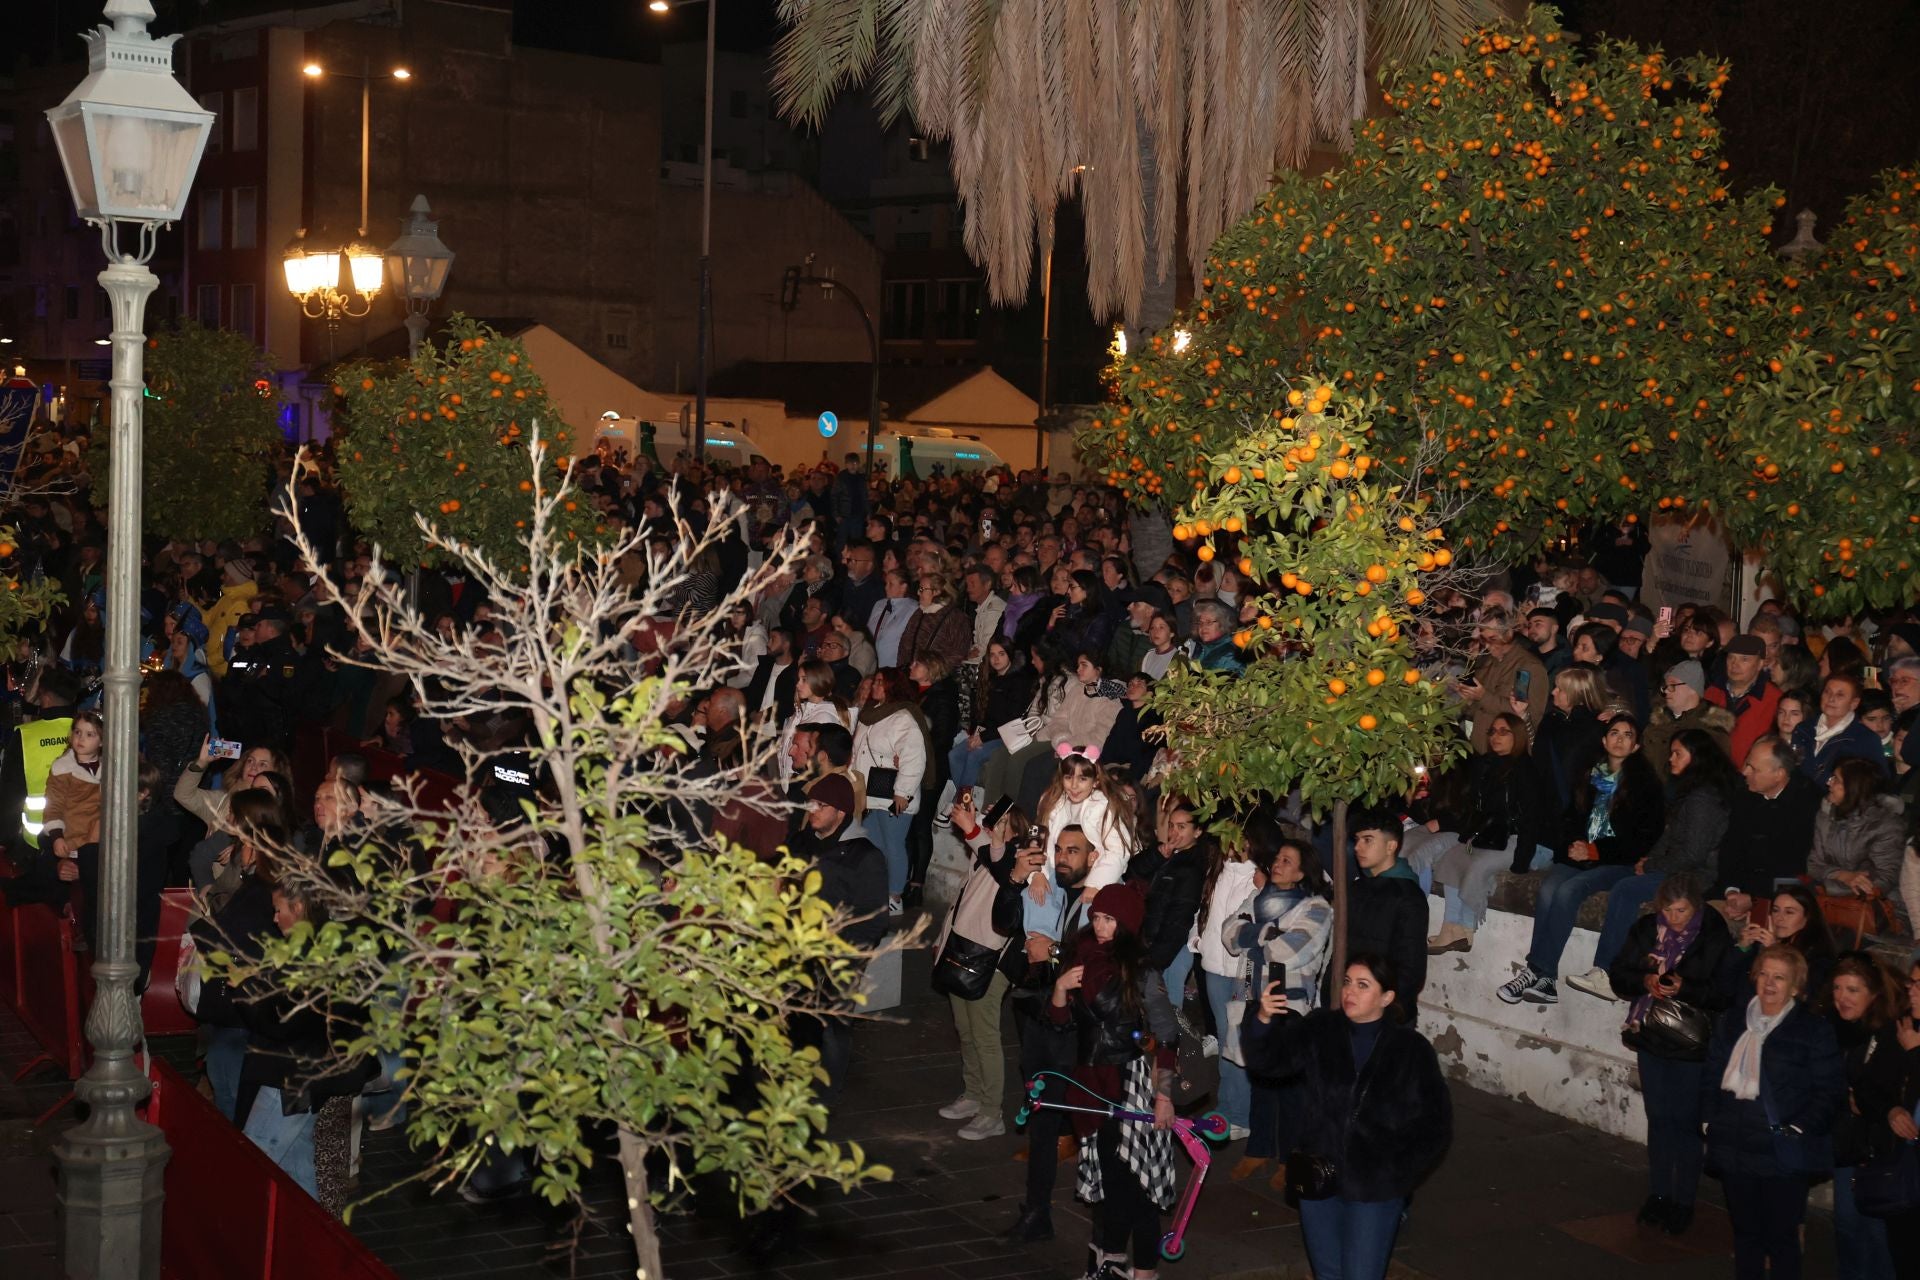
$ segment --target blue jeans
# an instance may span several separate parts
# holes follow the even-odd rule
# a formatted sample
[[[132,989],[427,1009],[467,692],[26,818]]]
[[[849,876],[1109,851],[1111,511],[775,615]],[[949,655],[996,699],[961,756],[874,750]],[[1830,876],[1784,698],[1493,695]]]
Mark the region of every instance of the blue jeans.
[[[1649,1192],[1682,1206],[1693,1205],[1704,1161],[1702,1126],[1701,1085],[1705,1064],[1664,1058],[1641,1052],[1637,1057],[1648,1129]]]
[[[868,836],[879,849],[886,863],[889,895],[898,896],[904,892],[909,872],[908,840],[913,821],[912,814],[893,814],[890,809],[871,809],[866,812],[865,827]]]
[[[1833,1180],[1834,1230],[1839,1280],[1894,1280],[1895,1274],[1885,1220],[1860,1214],[1854,1196],[1854,1167],[1835,1169]]]
[[[1231,1125],[1244,1128],[1250,1125],[1251,1092],[1246,1068],[1228,1060],[1223,1051],[1228,1035],[1227,1002],[1238,979],[1202,969],[1204,991],[1223,1050],[1218,1063],[1220,1081],[1217,1096],[1218,1106]]]
[[[1531,946],[1526,962],[1534,972],[1548,979],[1558,979],[1561,954],[1574,928],[1579,909],[1588,897],[1608,889],[1633,873],[1630,865],[1607,865],[1584,867],[1556,864],[1547,870],[1539,890]]]
[[[1195,953],[1183,946],[1172,962],[1162,971],[1167,997],[1177,1011],[1183,1002],[1184,987],[1194,965]]]
[[[310,1111],[293,1115],[282,1115],[281,1092],[275,1087],[261,1087],[244,1127],[245,1134],[304,1190],[317,1199],[314,1138],[316,1112]]]
[[[964,738],[949,753],[948,759],[950,775],[956,787],[956,793],[980,784],[982,773],[986,763],[993,755],[1004,749],[1000,740],[986,741],[978,748],[970,748]]]
[[[1621,949],[1633,924],[1637,921],[1643,907],[1654,898],[1666,877],[1665,873],[1631,874],[1610,888],[1605,920],[1596,950],[1595,965],[1601,968],[1609,968]]]
[[[236,1116],[241,1068],[249,1042],[248,1032],[240,1027],[207,1026],[206,1031],[205,1065],[215,1104],[223,1116],[238,1125],[244,1118]]]
[[[1375,1202],[1348,1201],[1337,1197],[1320,1200],[1301,1200],[1299,1210],[1306,1246],[1315,1280],[1384,1280],[1406,1200],[1401,1198]]]

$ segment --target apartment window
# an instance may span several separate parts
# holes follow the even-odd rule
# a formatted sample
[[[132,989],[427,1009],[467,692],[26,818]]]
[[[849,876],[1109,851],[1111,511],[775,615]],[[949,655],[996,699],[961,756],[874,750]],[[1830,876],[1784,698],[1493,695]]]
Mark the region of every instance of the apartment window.
[[[219,250],[222,246],[222,221],[224,193],[218,189],[202,191],[199,199],[196,220],[197,248],[201,250]]]
[[[924,337],[928,286],[926,281],[892,281],[887,287],[887,305],[884,320],[884,337],[900,341]]]
[[[256,337],[256,319],[255,286],[250,283],[232,285],[231,297],[230,328],[252,340]]]
[[[76,286],[66,286],[64,293],[64,315],[66,320],[70,322],[77,322],[80,317],[80,289]]]
[[[196,310],[195,317],[201,325],[210,328],[216,328],[220,326],[221,306],[221,286],[214,284],[205,284],[198,286],[196,293]]]
[[[259,131],[258,112],[258,89],[250,87],[234,90],[232,112],[232,149],[237,152],[253,151],[258,148]]]
[[[215,118],[205,146],[205,155],[210,156],[221,154],[226,123],[222,116],[224,105],[224,94],[220,90],[198,95],[198,103],[204,109],[213,113]]]
[[[604,325],[604,345],[608,350],[623,351],[629,350],[631,345],[631,331],[634,318],[634,314],[630,308],[612,308],[606,314]]]
[[[975,280],[947,280],[940,282],[939,336],[942,340],[969,341],[977,339],[979,335],[980,301],[980,283]]]
[[[253,187],[240,187],[233,190],[232,199],[230,247],[236,249],[251,249],[258,245],[258,189]]]

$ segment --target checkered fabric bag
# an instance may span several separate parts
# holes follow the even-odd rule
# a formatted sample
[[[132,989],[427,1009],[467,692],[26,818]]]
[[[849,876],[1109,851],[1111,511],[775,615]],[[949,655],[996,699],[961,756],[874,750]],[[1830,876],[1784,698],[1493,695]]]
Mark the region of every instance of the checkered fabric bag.
[[[1119,1155],[1138,1177],[1153,1203],[1163,1211],[1169,1211],[1175,1202],[1176,1176],[1173,1157],[1173,1134],[1144,1122],[1119,1121]],[[1146,1055],[1134,1059],[1126,1071],[1122,1109],[1152,1114],[1154,1104],[1151,1065]],[[1085,1150],[1077,1163],[1076,1194],[1084,1203],[1099,1203],[1103,1198],[1101,1163],[1095,1150]]]

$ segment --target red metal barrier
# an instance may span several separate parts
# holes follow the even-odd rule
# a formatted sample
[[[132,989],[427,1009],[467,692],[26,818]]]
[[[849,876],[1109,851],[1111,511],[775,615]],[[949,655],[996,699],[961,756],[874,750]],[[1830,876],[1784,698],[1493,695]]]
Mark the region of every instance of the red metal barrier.
[[[394,1273],[266,1156],[165,1062],[154,1060],[151,1071],[154,1091],[146,1106],[146,1119],[164,1131],[171,1152],[166,1174],[161,1268],[168,1280],[396,1280]]]
[[[16,1080],[43,1064],[51,1064],[76,1080],[84,1071],[88,1058],[84,1032],[84,996],[90,994],[90,983],[73,948],[75,933],[72,924],[52,907],[40,904],[11,905],[0,906],[0,995],[41,1047],[42,1054],[18,1070]],[[0,874],[12,875],[15,869],[5,856],[0,854]]]
[[[175,985],[181,936],[185,933],[192,906],[192,891],[186,887],[163,890],[155,949],[148,987],[142,995],[140,1009],[144,1032],[148,1037],[196,1033],[199,1025],[196,1019],[181,1007]]]

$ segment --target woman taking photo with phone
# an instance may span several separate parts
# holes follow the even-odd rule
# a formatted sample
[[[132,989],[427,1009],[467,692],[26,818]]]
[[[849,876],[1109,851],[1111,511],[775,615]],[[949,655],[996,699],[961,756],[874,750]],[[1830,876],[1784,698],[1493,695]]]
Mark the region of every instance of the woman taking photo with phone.
[[[1385,958],[1361,953],[1349,959],[1340,990],[1339,1007],[1317,1010],[1303,1018],[1284,1017],[1290,1005],[1280,982],[1268,983],[1255,1012],[1242,1029],[1242,1046],[1253,1074],[1300,1081],[1303,1119],[1297,1148],[1286,1157],[1289,1196],[1297,1199],[1309,1259],[1319,1280],[1383,1280],[1408,1196],[1440,1162],[1451,1139],[1451,1099],[1430,1043],[1396,1016],[1398,978]]]

